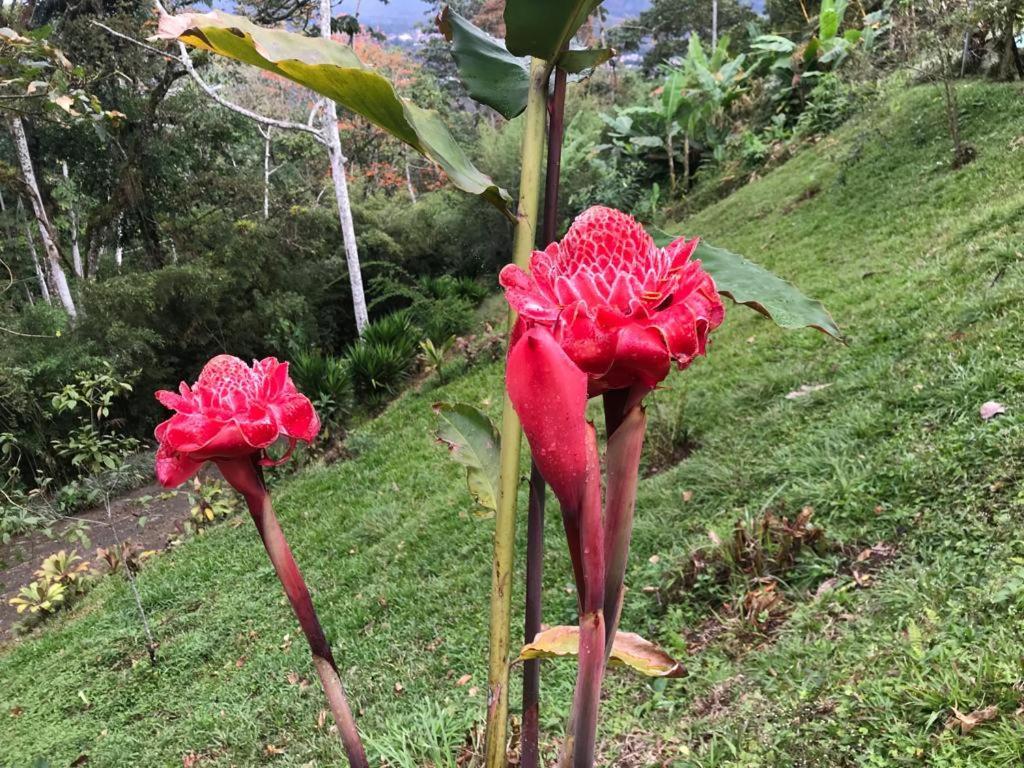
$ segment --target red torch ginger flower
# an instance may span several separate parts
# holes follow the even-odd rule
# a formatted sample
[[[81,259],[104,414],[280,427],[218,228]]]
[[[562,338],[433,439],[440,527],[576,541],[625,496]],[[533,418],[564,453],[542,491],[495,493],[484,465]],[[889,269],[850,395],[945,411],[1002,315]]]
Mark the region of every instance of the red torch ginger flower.
[[[575,364],[588,375],[588,391],[590,396],[639,384],[650,389],[666,377],[674,360],[681,369],[706,351],[708,333],[720,324],[725,312],[712,279],[691,256],[699,241],[678,239],[665,248],[658,248],[640,224],[620,211],[598,206],[588,209],[575,220],[563,240],[533,253],[528,274],[515,265],[506,266],[499,277],[507,298],[521,318],[516,336],[533,327],[545,327]]]
[[[515,265],[504,267],[499,278],[511,306],[519,313],[507,360],[506,387],[530,444],[534,462],[560,502],[578,595],[579,670],[572,710],[572,730],[560,763],[592,768],[603,671],[616,634],[621,609],[646,415],[639,401],[668,375],[673,361],[682,369],[706,351],[708,333],[722,322],[724,309],[712,278],[691,258],[698,240],[678,239],[663,250],[630,215],[596,206],[577,217],[563,240],[533,253],[528,274]],[[606,475],[603,495],[596,431],[585,415],[587,398],[603,394],[607,430]]]
[[[237,357],[220,355],[208,361],[193,387],[182,381],[178,393],[163,390],[156,393],[156,398],[176,414],[156,427],[155,434],[159,444],[156,460],[156,475],[163,486],[174,487],[193,476],[205,461],[211,460],[220,463],[241,459],[257,458],[263,466],[274,464],[266,455],[266,449],[283,436],[289,440],[289,449],[281,461],[287,459],[298,440],[311,442],[319,431],[319,420],[308,398],[298,392],[288,373],[288,365],[270,357],[253,363],[251,368]]]
[[[673,361],[682,369],[706,352],[708,333],[723,321],[724,307],[712,279],[691,256],[699,241],[681,238],[660,249],[639,223],[625,213],[604,207],[592,207],[576,218],[563,240],[533,253],[528,274],[514,264],[506,266],[499,277],[509,303],[519,314],[508,359],[507,384],[509,395],[521,419],[539,468],[561,501],[577,507],[586,460],[584,411],[587,398],[614,390],[632,390],[636,402],[667,376]]]

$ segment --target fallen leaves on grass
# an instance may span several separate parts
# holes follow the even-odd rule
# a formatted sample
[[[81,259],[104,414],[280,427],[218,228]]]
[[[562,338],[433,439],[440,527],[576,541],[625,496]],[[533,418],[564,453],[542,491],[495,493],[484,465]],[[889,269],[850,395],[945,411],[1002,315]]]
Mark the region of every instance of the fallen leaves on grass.
[[[815,392],[828,388],[833,385],[830,383],[825,384],[816,384],[810,385],[806,384],[802,385],[797,389],[790,392],[785,395],[785,399],[790,400],[794,400],[805,397]]]
[[[610,655],[610,663],[625,665],[645,676],[674,678],[684,676],[687,672],[678,662],[658,646],[635,633],[619,631],[615,637]],[[555,626],[538,633],[532,642],[524,646],[518,660],[550,658],[579,655],[579,626]]]
[[[946,720],[945,725],[945,730],[957,730],[963,735],[967,734],[976,727],[985,722],[995,719],[999,713],[999,709],[997,705],[992,705],[965,714],[955,707],[952,708],[953,715]]]

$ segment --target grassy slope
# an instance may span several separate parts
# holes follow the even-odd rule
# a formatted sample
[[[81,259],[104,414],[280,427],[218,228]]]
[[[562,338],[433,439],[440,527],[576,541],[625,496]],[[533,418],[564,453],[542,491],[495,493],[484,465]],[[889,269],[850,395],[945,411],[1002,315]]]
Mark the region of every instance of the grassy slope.
[[[651,411],[662,436],[681,424],[700,446],[688,460],[642,483],[630,593],[624,624],[682,652],[684,632],[702,613],[686,601],[664,610],[638,586],[657,583],[686,553],[768,503],[790,513],[809,503],[831,537],[848,542],[892,541],[901,554],[869,589],[854,589],[847,577],[817,599],[808,592],[836,566],[829,559],[802,564],[788,597],[796,610],[773,642],[756,649],[721,639],[688,660],[692,675],[658,693],[615,673],[604,734],[642,730],[641,746],[660,745],[659,761],[681,766],[1019,765],[1024,755],[1024,724],[1013,714],[1021,697],[1024,584],[1022,466],[1024,242],[1023,150],[1010,148],[1020,129],[1021,88],[976,85],[963,88],[964,133],[979,149],[979,160],[958,173],[946,168],[941,108],[933,89],[908,89],[760,181],[686,222],[686,229],[760,260],[825,300],[851,337],[846,348],[810,332],[784,334],[742,308],[731,311],[710,355],[656,397]],[[190,751],[207,759],[200,765],[337,765],[340,753],[332,735],[317,727],[317,689],[289,683],[289,672],[313,678],[297,631],[252,529],[221,525],[146,568],[139,585],[161,646],[159,666],[148,666],[129,591],[110,579],[71,616],[0,656],[0,765],[23,766],[39,755],[64,766],[83,752],[94,766],[178,766]],[[490,523],[473,519],[459,476],[430,442],[430,401],[462,398],[497,410],[501,372],[494,366],[476,370],[440,391],[410,395],[352,438],[358,459],[292,479],[277,494],[280,513],[343,665],[373,751],[391,753],[394,765],[442,765],[482,710]],[[573,614],[562,547],[552,544],[548,557],[546,619],[562,624]],[[963,736],[941,731],[951,706],[966,712],[994,703],[1002,715]],[[544,682],[548,702],[568,699],[570,669],[551,664]],[[983,424],[976,409],[987,398],[1005,402],[1010,415]],[[805,382],[832,386],[796,402],[782,396]],[[551,704],[546,725],[555,731],[563,715]]]

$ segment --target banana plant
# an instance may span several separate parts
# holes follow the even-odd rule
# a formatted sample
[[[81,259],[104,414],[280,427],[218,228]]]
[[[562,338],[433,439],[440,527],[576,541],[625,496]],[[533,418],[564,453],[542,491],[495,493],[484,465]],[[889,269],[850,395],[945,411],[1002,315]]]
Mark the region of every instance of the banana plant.
[[[864,16],[862,28],[849,28],[839,34],[848,8],[848,0],[822,0],[817,20],[817,30],[802,44],[781,36],[769,34],[757,36],[751,43],[751,47],[761,59],[770,61],[769,69],[802,79],[819,77],[822,73],[839,68],[847,59],[859,42],[870,47],[887,22],[887,15],[882,11]]]
[[[723,36],[713,50],[711,56],[707,56],[698,35],[694,34],[689,39],[687,56],[683,63],[681,81],[684,86],[684,97],[692,106],[689,115],[687,135],[692,136],[710,148],[716,160],[720,160],[731,126],[728,115],[731,105],[745,92],[748,73],[744,68],[746,57],[745,53],[731,59],[728,52],[730,41],[729,36]]]
[[[690,176],[690,147],[693,142],[709,150],[719,160],[731,128],[727,110],[744,91],[748,72],[744,69],[745,55],[730,58],[728,50],[730,41],[728,36],[723,36],[708,57],[696,33],[689,40],[687,56],[680,67],[668,68],[657,99],[650,105],[635,106],[619,109],[615,115],[600,115],[608,127],[608,134],[616,150],[634,155],[643,150],[656,150],[666,156],[671,191],[675,192],[677,185],[676,162],[681,158],[683,162],[683,189],[688,188]]]
[[[678,69],[670,69],[653,104],[619,108],[614,115],[603,113],[599,115],[608,128],[608,136],[612,143],[612,148],[624,154],[636,155],[652,149],[666,156],[671,191],[675,193],[677,185],[676,163],[680,156],[688,169],[689,135],[698,104],[690,96],[685,82],[686,74]],[[685,174],[684,189],[689,175],[688,170]],[[683,134],[683,141],[678,140]]]

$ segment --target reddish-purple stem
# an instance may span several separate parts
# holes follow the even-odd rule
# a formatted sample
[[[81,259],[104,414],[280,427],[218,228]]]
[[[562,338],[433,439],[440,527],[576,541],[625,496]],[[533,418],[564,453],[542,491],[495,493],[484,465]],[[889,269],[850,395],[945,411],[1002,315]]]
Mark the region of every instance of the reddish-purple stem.
[[[534,462],[531,472],[528,509],[526,571],[526,601],[524,637],[526,643],[532,642],[542,625],[542,589],[544,533],[545,482]],[[539,660],[525,660],[523,671],[523,714],[521,744],[521,767],[526,768],[539,768],[539,709],[540,679]]]
[[[623,416],[617,408],[619,404],[605,396],[605,404],[609,435],[606,456],[607,477],[604,526],[606,567],[604,603],[604,613],[606,625],[606,653],[610,654],[621,612],[624,579],[629,551],[638,482],[639,463],[646,426],[646,416],[642,406],[634,406]]]
[[[573,768],[593,768],[601,690],[605,665],[605,623],[603,614],[605,583],[605,552],[603,514],[601,499],[600,464],[594,427],[589,424],[587,432],[589,461],[583,501],[579,516],[583,575],[583,595],[581,604],[579,646],[579,670],[572,707],[571,732],[567,736],[567,746],[571,751]]]
[[[254,460],[219,461],[218,466],[227,481],[242,493],[268,554],[309,645],[315,666],[334,718],[351,768],[370,768],[332,652],[316,613],[307,587],[272,508],[270,496],[266,489],[261,469]]]
[[[545,504],[545,482],[534,462],[531,471],[527,532],[525,617],[524,626],[525,643],[530,643],[540,630],[542,621],[542,588]],[[566,90],[566,71],[556,68],[553,91],[548,104],[549,121],[542,245],[546,246],[557,238],[558,206],[561,155],[564,132],[564,110]],[[521,741],[521,768],[538,768],[540,760],[539,751],[540,660],[527,660],[523,668],[523,717]]]

